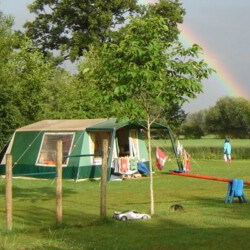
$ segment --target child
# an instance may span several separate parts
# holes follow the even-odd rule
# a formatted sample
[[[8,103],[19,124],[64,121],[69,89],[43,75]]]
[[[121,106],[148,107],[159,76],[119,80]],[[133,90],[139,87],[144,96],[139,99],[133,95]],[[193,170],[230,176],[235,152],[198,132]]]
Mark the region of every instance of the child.
[[[226,162],[230,162],[231,164],[231,150],[230,139],[228,138],[226,138],[225,141],[223,149],[224,149],[224,161]]]

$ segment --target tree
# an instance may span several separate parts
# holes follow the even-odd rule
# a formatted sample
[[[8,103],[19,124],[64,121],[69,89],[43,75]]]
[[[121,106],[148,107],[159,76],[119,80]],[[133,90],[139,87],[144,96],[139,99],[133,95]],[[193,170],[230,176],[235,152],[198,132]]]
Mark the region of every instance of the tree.
[[[217,134],[222,138],[227,136],[239,138],[250,138],[250,102],[244,98],[238,97],[223,97],[217,101],[215,106],[210,108],[206,117],[206,126],[209,133]]]
[[[13,24],[13,18],[5,16],[1,11],[0,14],[0,87],[1,91],[0,100],[0,150],[4,145],[7,141],[9,137],[12,132],[11,127],[16,125],[16,121],[15,117],[18,112],[18,110],[15,106],[12,100],[15,95],[14,92],[13,86],[9,85],[7,79],[8,81],[8,75],[7,77],[5,68],[9,60],[9,56],[11,53],[13,42],[11,28]]]
[[[185,138],[200,139],[203,135],[204,137],[204,133],[201,127],[198,123],[185,123],[187,124],[183,124],[181,128],[181,134],[185,135]]]
[[[193,138],[198,139],[205,135],[205,122],[207,111],[208,110],[200,110],[200,111],[189,114],[188,115],[182,125],[180,131],[181,129],[181,134],[185,135],[186,138]]]
[[[173,41],[177,39],[180,32],[177,25],[183,22],[183,16],[184,16],[186,12],[181,3],[177,0],[174,1],[170,0],[159,0],[158,3],[152,4],[150,4],[141,10],[142,14],[142,18],[144,17],[157,16],[163,17],[168,28],[168,31],[165,32],[165,35],[163,39],[167,42],[169,42]]]
[[[13,50],[9,56],[9,60],[5,67],[6,84],[8,84],[12,87],[15,92],[14,98],[13,102],[18,109],[20,114],[19,123],[21,125],[30,123],[39,120],[42,115],[43,117],[44,110],[44,106],[50,94],[46,89],[49,80],[53,74],[53,64],[48,62],[44,62],[43,57],[38,48],[34,48],[32,42],[27,38],[24,40],[20,41],[19,48],[18,50]]]
[[[96,85],[95,76],[89,73],[90,69],[95,61],[95,58],[86,52],[84,59],[78,66],[78,74],[72,75],[68,72],[64,70],[59,68],[56,70],[54,75],[51,79],[47,87],[47,90],[50,94],[47,100],[46,105],[46,110],[45,114],[47,119],[73,119],[75,118],[80,119],[93,118],[108,117],[109,108],[99,102],[101,93],[98,89]]]
[[[46,102],[48,94],[46,91],[46,85],[48,81],[53,73],[53,65],[49,63],[45,63],[42,55],[39,50],[35,48],[30,40],[24,37],[19,41],[19,37],[15,36],[11,30],[13,23],[12,19],[1,14],[0,15],[0,86],[1,90],[0,103],[0,132],[1,130],[0,143],[2,147],[4,145],[14,130],[18,127],[38,120],[42,115],[44,111],[44,105]]]
[[[78,90],[75,83],[75,76],[73,76],[67,71],[61,68],[57,68],[47,84],[46,89],[47,93],[48,93],[46,102],[44,104],[44,119],[62,119],[85,118],[85,113],[77,107],[76,102],[78,97]]]
[[[190,48],[186,49],[177,41],[167,43],[164,36],[168,34],[168,28],[165,21],[162,17],[156,15],[151,17],[135,18],[131,19],[129,24],[120,30],[119,41],[111,41],[105,44],[98,52],[100,62],[99,63],[95,74],[99,81],[98,86],[103,95],[102,101],[110,104],[110,108],[114,115],[122,119],[126,118],[138,122],[142,119],[147,121],[147,131],[149,154],[150,178],[150,211],[152,216],[154,213],[154,205],[153,184],[151,152],[151,125],[164,114],[165,111],[172,108],[175,104],[182,104],[188,97],[193,98],[202,90],[201,80],[208,77],[211,72],[211,70],[203,60],[197,59],[201,49],[198,45],[194,45]]]
[[[113,39],[120,27],[127,23],[130,16],[140,15],[147,17],[151,15],[156,15],[164,17],[169,30],[164,39],[169,42],[177,38],[179,32],[177,24],[182,23],[185,12],[178,0],[173,1],[167,0],[160,0],[158,4],[150,5],[146,7],[138,4],[137,0],[114,0],[110,1],[102,0],[91,0],[86,1],[78,0],[35,0],[29,7],[30,12],[35,15],[35,20],[25,23],[26,35],[31,38],[37,45],[41,47],[45,55],[55,51],[61,51],[64,60],[67,59],[74,61],[83,55],[83,50],[89,50],[89,45],[97,45],[107,41]]]
[[[35,0],[29,7],[30,12],[35,15],[35,20],[25,24],[27,31],[27,35],[39,46],[41,46],[44,53],[56,50],[61,52],[65,59],[69,58],[72,62],[77,58],[82,55],[83,50],[88,48],[90,44],[99,44],[109,39],[116,25],[123,24],[128,14],[138,10],[138,6],[136,4],[136,0],[114,0],[110,1],[98,0],[89,0],[85,1],[79,0]]]

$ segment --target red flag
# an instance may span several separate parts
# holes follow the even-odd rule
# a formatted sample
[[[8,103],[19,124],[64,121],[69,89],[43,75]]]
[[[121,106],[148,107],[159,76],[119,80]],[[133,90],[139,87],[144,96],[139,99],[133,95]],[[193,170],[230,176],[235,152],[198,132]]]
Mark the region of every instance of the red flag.
[[[156,166],[159,170],[163,170],[162,169],[167,159],[167,157],[157,146],[156,151]]]

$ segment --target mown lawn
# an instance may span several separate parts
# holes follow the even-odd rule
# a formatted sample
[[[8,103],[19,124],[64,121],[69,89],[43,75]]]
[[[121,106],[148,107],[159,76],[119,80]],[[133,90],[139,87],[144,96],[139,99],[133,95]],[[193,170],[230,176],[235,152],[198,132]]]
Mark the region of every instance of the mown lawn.
[[[207,138],[203,138],[201,139],[181,139],[179,140],[182,145],[186,147],[207,147],[205,146],[212,147],[220,147],[222,148],[224,143],[224,139]],[[230,144],[231,142],[232,147],[250,147],[250,139],[230,139]],[[163,140],[163,139],[158,140],[154,139],[152,144],[155,146],[160,146],[164,147],[167,146],[171,146],[171,141],[168,139]]]
[[[13,232],[6,232],[5,219],[4,178],[0,182],[1,194],[0,201],[0,222],[1,228],[0,249],[58,249],[62,250],[71,249],[250,249],[250,203],[239,203],[236,198],[234,204],[225,204],[224,200],[227,192],[227,183],[223,182],[211,181],[170,175],[169,170],[176,169],[175,161],[168,161],[162,172],[156,171],[154,175],[155,207],[155,216],[150,220],[128,221],[117,221],[112,218],[112,212],[129,209],[135,209],[142,212],[149,213],[149,178],[131,179],[120,182],[109,182],[107,186],[107,220],[99,221],[100,207],[100,181],[90,181],[76,182],[63,180],[63,226],[56,226],[55,205],[55,180],[31,180],[13,179]],[[234,161],[230,164],[226,164],[222,161],[198,161],[192,162],[192,173],[228,178],[240,178],[250,182],[250,161]],[[173,211],[169,208],[174,204],[180,204],[184,207],[184,211]],[[250,200],[250,186],[245,186],[244,191],[247,199]]]
[[[220,139],[208,138],[201,139],[184,139],[178,140],[182,145],[191,155],[195,159],[209,159],[218,160],[222,159],[223,155],[223,148],[224,140]],[[249,159],[250,155],[250,139],[231,139],[230,141],[232,148],[232,159],[243,160]],[[168,155],[173,156],[173,150],[169,139],[162,140],[164,139],[154,140],[153,138],[152,143],[153,148],[160,147],[168,153]]]

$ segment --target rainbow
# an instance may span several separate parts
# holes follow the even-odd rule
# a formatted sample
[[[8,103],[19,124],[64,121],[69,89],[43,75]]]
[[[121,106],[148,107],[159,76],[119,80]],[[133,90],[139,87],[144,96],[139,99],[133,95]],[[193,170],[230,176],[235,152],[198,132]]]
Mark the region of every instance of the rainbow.
[[[198,37],[196,37],[192,31],[186,25],[182,24],[180,27],[181,33],[179,37],[184,46],[189,46],[187,47],[193,46],[191,45],[195,43],[198,44],[202,47],[203,51],[203,55],[200,56],[209,64],[209,66],[212,68],[216,71],[216,73],[212,74],[211,78],[219,84],[219,86],[223,88],[227,95],[232,96],[236,96],[247,97],[246,93],[241,87],[238,83],[237,81],[222,64],[217,58],[215,54],[210,50],[208,48],[204,43],[205,42],[200,41]]]
[[[180,41],[182,42],[184,46],[189,47],[191,47],[193,43],[194,44],[198,44],[202,47],[203,51],[203,55],[201,55],[201,58],[205,60],[207,64],[217,72],[213,73],[208,80],[218,83],[218,87],[221,87],[226,94],[225,95],[233,96],[237,96],[244,97],[248,99],[249,98],[247,95],[247,91],[244,91],[238,83],[236,79],[230,74],[229,70],[225,68],[223,64],[218,60],[217,61],[216,57],[210,49],[191,31],[192,30],[185,25],[183,24],[179,26],[181,33],[179,37]],[[156,3],[159,1],[157,0],[139,0],[138,3],[141,4],[151,4]]]

